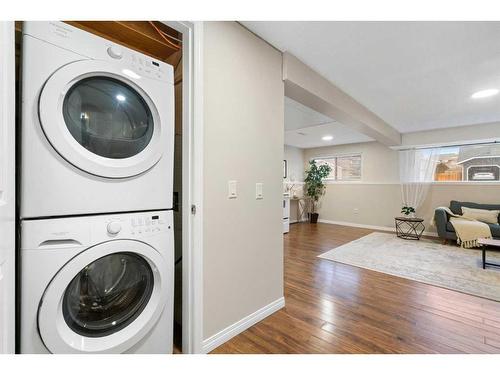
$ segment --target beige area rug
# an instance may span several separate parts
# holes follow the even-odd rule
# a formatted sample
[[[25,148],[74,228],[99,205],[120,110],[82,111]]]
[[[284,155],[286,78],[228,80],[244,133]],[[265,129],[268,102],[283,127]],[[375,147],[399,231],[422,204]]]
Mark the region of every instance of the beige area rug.
[[[457,246],[443,245],[433,240],[423,239],[419,241],[404,240],[397,237],[393,234],[375,232],[320,255],[320,258],[368,269],[417,281],[474,295],[494,300],[500,301],[500,268],[492,268],[482,269],[481,251],[477,249],[463,249]],[[500,263],[500,252],[487,252],[487,260],[496,263]]]

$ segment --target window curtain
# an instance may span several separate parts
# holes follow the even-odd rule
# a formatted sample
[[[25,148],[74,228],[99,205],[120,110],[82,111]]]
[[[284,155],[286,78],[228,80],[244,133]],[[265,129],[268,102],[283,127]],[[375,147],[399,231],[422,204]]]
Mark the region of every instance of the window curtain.
[[[439,156],[439,149],[433,147],[432,149],[406,150],[399,152],[400,166],[400,176],[402,199],[403,206],[413,207],[416,211],[422,205],[429,191],[430,184],[434,179],[434,174]]]

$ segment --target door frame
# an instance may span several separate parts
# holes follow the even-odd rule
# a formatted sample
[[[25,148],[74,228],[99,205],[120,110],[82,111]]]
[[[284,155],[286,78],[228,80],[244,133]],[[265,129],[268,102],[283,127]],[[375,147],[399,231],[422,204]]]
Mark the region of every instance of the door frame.
[[[182,184],[183,188],[182,199],[182,333],[182,352],[186,354],[196,354],[203,353],[203,22],[165,21],[162,22],[183,34],[183,78],[182,97],[183,103],[182,126]]]
[[[4,152],[0,157],[0,237],[2,242],[0,245],[0,353],[13,354],[15,350],[15,300],[15,272],[16,268],[15,241],[16,228],[15,223],[15,140],[15,26],[14,21],[0,21],[0,152]]]

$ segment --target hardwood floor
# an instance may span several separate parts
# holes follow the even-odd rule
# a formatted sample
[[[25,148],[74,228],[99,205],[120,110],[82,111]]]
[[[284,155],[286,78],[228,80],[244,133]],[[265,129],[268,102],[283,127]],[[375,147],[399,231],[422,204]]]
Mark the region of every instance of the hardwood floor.
[[[286,307],[265,319],[216,349],[211,353],[500,353],[500,303],[389,275],[316,258],[321,253],[373,232],[365,229],[325,224],[312,225],[305,223],[292,225],[290,233],[285,236],[285,295]]]

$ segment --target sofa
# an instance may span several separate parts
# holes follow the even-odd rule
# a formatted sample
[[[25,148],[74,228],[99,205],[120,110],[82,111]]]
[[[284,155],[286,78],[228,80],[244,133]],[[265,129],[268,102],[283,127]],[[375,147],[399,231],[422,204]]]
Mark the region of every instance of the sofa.
[[[449,220],[449,216],[444,209],[438,209],[435,210],[435,219],[438,235],[441,238],[446,242],[448,240],[452,240],[456,241],[457,238],[453,227]],[[459,215],[462,215],[462,207],[490,210],[500,210],[500,204],[482,204],[470,202],[463,202],[452,200],[449,207],[452,212]],[[500,225],[498,224],[488,224],[494,238],[500,239]]]

